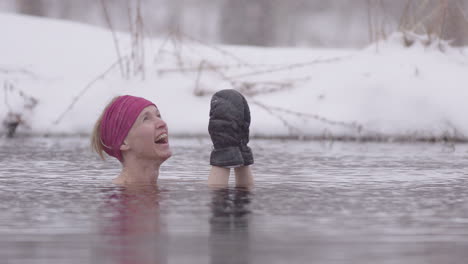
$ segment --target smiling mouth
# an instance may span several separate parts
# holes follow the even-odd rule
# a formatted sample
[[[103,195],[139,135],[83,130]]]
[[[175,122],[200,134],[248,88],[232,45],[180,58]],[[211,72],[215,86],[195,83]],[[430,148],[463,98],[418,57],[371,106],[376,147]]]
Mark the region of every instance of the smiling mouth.
[[[162,133],[164,134],[159,135],[154,142],[156,144],[167,144],[168,142],[168,135],[166,133]]]

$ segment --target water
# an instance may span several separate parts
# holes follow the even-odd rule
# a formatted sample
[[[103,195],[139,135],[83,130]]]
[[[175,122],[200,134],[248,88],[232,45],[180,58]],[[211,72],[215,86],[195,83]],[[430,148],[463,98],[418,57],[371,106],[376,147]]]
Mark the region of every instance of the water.
[[[7,263],[213,263],[465,263],[468,256],[468,145],[372,143],[346,143],[254,140],[251,145],[255,152],[256,163],[254,169],[256,186],[250,190],[232,188],[213,190],[206,186],[210,143],[208,139],[173,139],[171,143],[174,155],[162,168],[158,188],[151,186],[125,188],[113,185],[110,181],[119,173],[119,164],[111,159],[103,163],[88,149],[88,138],[18,138],[12,140],[0,139],[0,263]]]

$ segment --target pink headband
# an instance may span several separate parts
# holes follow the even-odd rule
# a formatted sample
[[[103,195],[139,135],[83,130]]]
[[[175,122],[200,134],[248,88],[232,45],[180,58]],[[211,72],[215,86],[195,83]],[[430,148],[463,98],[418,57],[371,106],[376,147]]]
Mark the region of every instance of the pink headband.
[[[107,154],[116,158],[121,162],[124,162],[120,148],[133,124],[138,116],[145,107],[152,105],[157,106],[153,103],[143,98],[126,95],[117,98],[106,110],[102,117],[100,133],[101,141],[104,150]]]

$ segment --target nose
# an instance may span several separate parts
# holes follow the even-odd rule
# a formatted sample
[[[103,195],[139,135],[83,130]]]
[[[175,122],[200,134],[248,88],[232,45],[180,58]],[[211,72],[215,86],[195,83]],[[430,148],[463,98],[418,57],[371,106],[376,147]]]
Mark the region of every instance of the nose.
[[[166,122],[160,118],[157,118],[156,124],[155,124],[157,129],[166,128],[167,126]]]

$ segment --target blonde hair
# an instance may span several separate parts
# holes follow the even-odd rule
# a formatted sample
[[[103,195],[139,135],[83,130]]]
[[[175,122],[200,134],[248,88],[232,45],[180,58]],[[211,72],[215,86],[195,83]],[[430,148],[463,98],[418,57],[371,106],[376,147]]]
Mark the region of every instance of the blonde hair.
[[[105,146],[102,141],[100,132],[101,130],[101,125],[103,116],[106,111],[114,101],[120,97],[121,96],[116,96],[108,103],[104,109],[96,122],[92,131],[91,138],[91,146],[92,150],[96,152],[101,158],[103,160],[105,160],[104,149]]]

